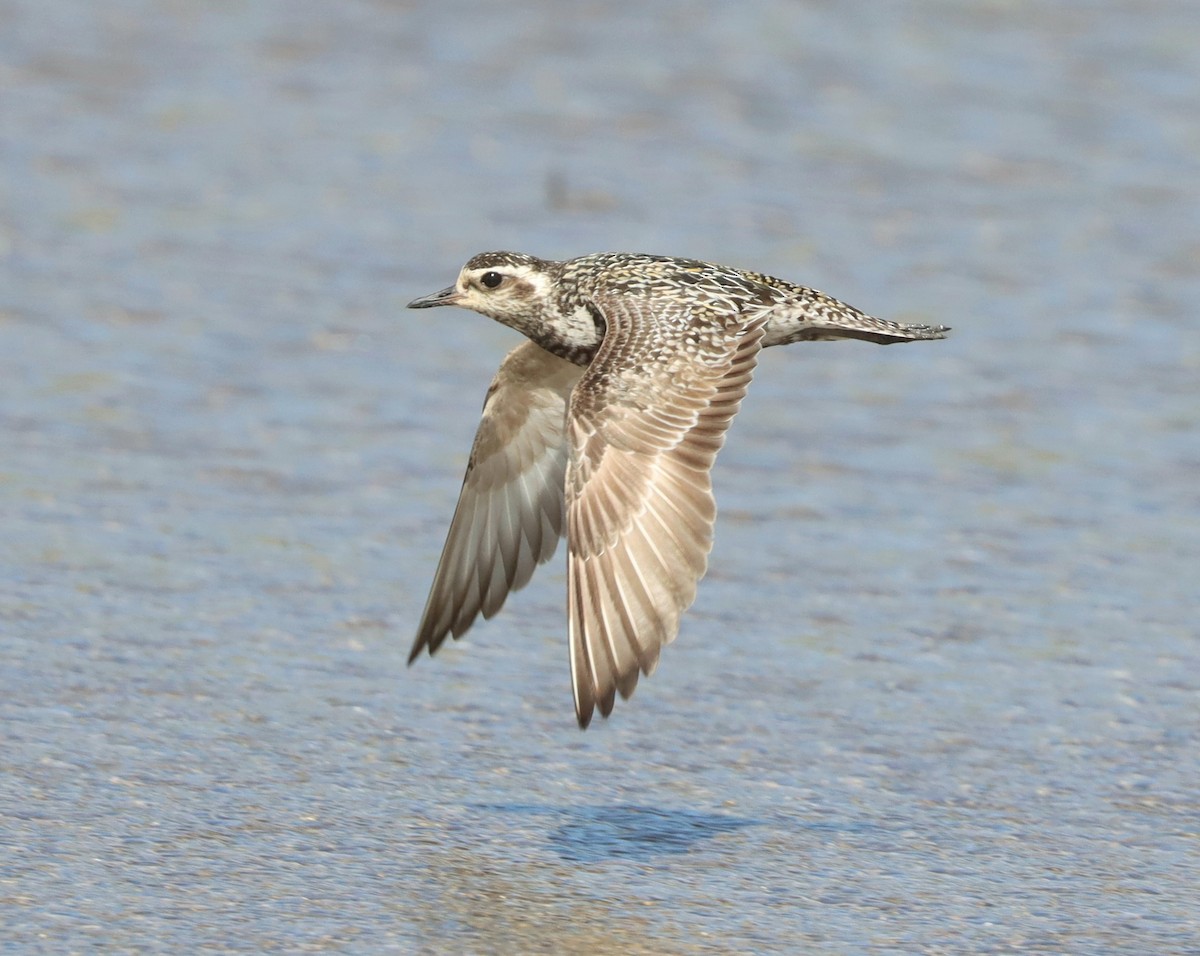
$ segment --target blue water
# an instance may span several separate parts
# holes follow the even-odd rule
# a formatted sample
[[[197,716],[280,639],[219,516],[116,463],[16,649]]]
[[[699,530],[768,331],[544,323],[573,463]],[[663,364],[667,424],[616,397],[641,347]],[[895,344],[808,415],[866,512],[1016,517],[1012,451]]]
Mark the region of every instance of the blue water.
[[[220,4],[0,0],[0,923],[12,951],[110,949],[568,953],[1200,953],[1200,626],[1196,622],[1200,553],[1200,50],[1191,3],[603,4]],[[410,671],[403,665],[449,519],[487,380],[515,334],[465,311],[404,312],[407,300],[449,284],[468,255],[497,247],[561,258],[610,248],[702,257],[804,281],[887,318],[953,325],[952,339],[885,349],[850,341],[767,352],[714,475],[721,514],[709,576],[658,672],[585,735],[574,727],[566,653],[563,567],[556,560],[494,620]]]

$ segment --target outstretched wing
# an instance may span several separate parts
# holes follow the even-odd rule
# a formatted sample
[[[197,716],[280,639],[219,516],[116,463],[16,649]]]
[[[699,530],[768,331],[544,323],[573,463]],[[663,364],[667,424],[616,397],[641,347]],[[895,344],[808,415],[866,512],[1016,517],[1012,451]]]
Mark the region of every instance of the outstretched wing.
[[[507,354],[490,386],[459,498],[410,657],[410,665],[426,647],[432,655],[450,634],[458,639],[481,613],[488,619],[499,611],[509,593],[527,585],[536,566],[552,557],[563,529],[563,492],[568,453],[564,422],[569,396],[584,370],[526,341]]]
[[[651,674],[662,647],[676,636],[681,614],[694,600],[697,584],[706,569],[716,511],[709,472],[749,383],[761,345],[764,319],[740,316],[730,304],[697,315],[685,307],[623,296],[599,303],[608,326],[604,342],[573,393],[568,420],[570,459],[567,471],[568,604],[572,678],[578,723],[586,728],[597,704],[605,717],[611,712],[616,692],[627,698],[633,691],[640,673]]]

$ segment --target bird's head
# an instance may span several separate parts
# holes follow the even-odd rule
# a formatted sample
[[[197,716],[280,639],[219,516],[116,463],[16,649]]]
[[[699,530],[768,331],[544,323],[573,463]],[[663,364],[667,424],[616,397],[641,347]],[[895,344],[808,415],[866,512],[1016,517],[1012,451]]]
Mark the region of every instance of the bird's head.
[[[448,305],[455,305],[475,311],[509,325],[519,326],[523,318],[538,310],[539,304],[548,298],[553,278],[550,272],[550,263],[528,255],[508,252],[489,252],[474,256],[464,265],[454,285],[433,294],[416,299],[408,304],[408,308],[426,308]]]

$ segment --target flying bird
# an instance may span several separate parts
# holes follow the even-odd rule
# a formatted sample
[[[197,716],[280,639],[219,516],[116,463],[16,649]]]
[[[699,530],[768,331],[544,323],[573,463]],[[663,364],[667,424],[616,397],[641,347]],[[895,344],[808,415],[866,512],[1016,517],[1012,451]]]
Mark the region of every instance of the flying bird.
[[[607,718],[618,694],[628,699],[640,676],[653,673],[663,646],[673,640],[708,563],[716,511],[709,473],[749,384],[761,349],[794,342],[854,338],[882,344],[945,338],[945,326],[907,325],[875,318],[820,292],[769,276],[691,259],[608,252],[557,262],[511,252],[487,252],[469,259],[452,287],[408,303],[410,309],[455,305],[484,314],[529,338],[506,355],[489,387],[461,492],[408,663],[466,632],[480,614],[490,619],[554,552],[564,531],[568,544],[567,601],[571,672],[577,721],[585,729],[597,708]]]

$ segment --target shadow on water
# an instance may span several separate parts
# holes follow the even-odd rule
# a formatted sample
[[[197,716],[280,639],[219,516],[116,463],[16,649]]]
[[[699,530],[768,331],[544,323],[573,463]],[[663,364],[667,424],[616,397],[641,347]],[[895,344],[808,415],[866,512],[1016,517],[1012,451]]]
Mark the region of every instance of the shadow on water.
[[[571,862],[588,863],[620,858],[644,860],[665,854],[684,854],[703,842],[747,827],[759,825],[762,821],[728,815],[630,805],[570,808],[517,804],[492,804],[485,808],[494,812],[528,815],[543,815],[558,819],[559,823],[548,835],[548,841],[559,856]]]

